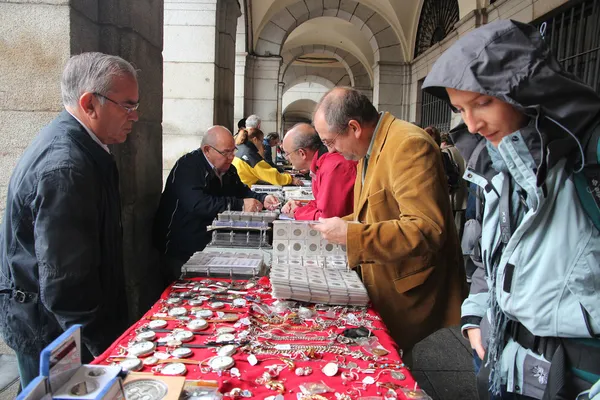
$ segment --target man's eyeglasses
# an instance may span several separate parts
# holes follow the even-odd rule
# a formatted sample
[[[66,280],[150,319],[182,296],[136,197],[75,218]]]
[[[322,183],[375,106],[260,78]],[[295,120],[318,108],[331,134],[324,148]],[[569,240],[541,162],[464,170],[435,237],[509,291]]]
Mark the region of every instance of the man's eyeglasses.
[[[295,150],[288,153],[284,152],[283,155],[285,159],[289,159],[292,154],[300,150],[302,148],[299,148]]]
[[[331,148],[333,147],[338,136],[340,135],[341,131],[340,131],[332,138],[334,139],[321,139],[322,142],[326,147]]]
[[[108,97],[99,93],[92,93],[95,95],[103,98],[121,107],[125,110],[127,114],[130,114],[138,109],[139,105],[139,103],[133,105],[127,106],[123,105]]]
[[[230,150],[226,150],[222,151],[219,150],[213,146],[209,145],[209,146],[224,157],[228,158],[235,155],[236,150],[237,152],[237,148],[235,145],[234,149]]]

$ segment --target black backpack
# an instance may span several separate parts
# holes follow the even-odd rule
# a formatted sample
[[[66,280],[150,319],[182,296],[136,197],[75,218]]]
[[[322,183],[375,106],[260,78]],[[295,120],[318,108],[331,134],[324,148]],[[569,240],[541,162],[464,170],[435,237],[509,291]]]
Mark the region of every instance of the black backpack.
[[[442,151],[443,166],[446,174],[449,192],[452,194],[460,188],[460,181],[461,179],[459,167],[453,159],[449,152]]]

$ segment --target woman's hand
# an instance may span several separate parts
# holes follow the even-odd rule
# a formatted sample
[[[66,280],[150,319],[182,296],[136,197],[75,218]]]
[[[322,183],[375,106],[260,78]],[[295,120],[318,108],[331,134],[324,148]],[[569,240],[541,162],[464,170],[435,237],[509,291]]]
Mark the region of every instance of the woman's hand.
[[[485,355],[485,350],[482,344],[481,332],[481,328],[472,328],[467,330],[467,333],[471,347],[476,351],[480,359],[483,360]]]

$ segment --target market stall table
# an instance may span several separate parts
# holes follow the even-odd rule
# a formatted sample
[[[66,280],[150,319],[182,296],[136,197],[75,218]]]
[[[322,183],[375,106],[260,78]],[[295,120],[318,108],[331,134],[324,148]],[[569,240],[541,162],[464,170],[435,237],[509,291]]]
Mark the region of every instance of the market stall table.
[[[185,375],[186,382],[201,380],[205,383],[213,381],[219,392],[230,398],[339,399],[377,398],[428,399],[427,395],[419,389],[410,372],[403,364],[394,343],[377,313],[364,307],[329,306],[278,301],[272,297],[269,279],[264,277],[254,281],[232,281],[228,279],[200,278],[176,282],[170,286],[152,308],[92,363],[105,365],[116,363],[130,369],[161,375]]]

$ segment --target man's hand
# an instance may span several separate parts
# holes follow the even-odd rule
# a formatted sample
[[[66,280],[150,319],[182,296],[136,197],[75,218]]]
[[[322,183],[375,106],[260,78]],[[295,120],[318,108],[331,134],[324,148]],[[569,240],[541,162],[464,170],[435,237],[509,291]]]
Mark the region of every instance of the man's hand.
[[[263,208],[263,204],[259,201],[253,198],[245,198],[244,200],[244,204],[243,211],[248,212],[258,212],[262,210]]]
[[[274,210],[278,208],[281,203],[278,198],[272,195],[267,195],[264,201],[264,207],[269,210]]]
[[[295,200],[290,200],[282,207],[281,212],[290,216],[293,216],[296,209],[301,206],[301,203]]]
[[[481,332],[481,328],[472,328],[467,330],[467,334],[470,342],[471,347],[476,351],[479,358],[483,360],[485,355],[485,351],[482,344]]]
[[[299,186],[304,186],[304,185],[301,179],[296,177],[294,177],[292,181],[292,185]]]
[[[327,240],[328,242],[342,245],[346,245],[347,241],[347,222],[337,217],[332,218],[319,218],[319,224],[310,224],[311,228],[320,232],[323,239]]]

